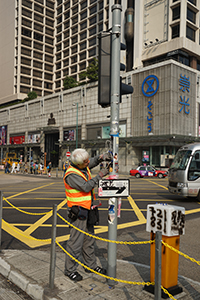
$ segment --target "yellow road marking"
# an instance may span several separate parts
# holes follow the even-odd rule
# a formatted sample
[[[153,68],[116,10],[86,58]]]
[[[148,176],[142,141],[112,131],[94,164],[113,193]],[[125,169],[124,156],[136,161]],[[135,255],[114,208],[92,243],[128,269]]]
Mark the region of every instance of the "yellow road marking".
[[[147,181],[148,181],[154,184],[167,190],[168,190],[168,188],[153,181],[147,179]]]
[[[48,245],[51,243],[51,239],[50,238],[44,241],[42,240],[32,238],[30,235],[25,234],[25,233],[14,226],[8,223],[2,219],[2,229],[6,231],[8,233],[27,245],[31,248],[33,248],[41,246]],[[68,235],[57,237],[56,240],[61,242],[65,241],[69,239],[69,233]]]
[[[45,221],[52,216],[52,212],[39,219],[36,223],[32,224],[10,224],[3,220],[2,221],[2,228],[10,234],[32,248],[44,245],[47,245],[51,243],[51,238],[44,241],[39,239],[34,239],[30,234],[34,231],[40,227],[51,227],[51,224],[44,224]],[[161,201],[158,199],[134,199],[129,195],[128,199],[124,199],[121,201],[129,201],[132,208],[130,209],[120,209],[123,211],[134,211],[138,219],[138,220],[131,222],[120,224],[116,227],[119,229],[122,229],[139,225],[146,224],[146,219],[141,211],[146,211],[146,209],[140,209],[136,204],[137,201]],[[49,186],[55,183],[50,183],[50,184],[39,187],[7,197],[7,199],[13,198],[27,193],[31,192],[32,194],[37,193],[37,189],[48,187],[48,191],[44,192],[39,192],[42,194],[46,194],[53,193],[50,191],[51,187]],[[108,232],[108,226],[95,226],[95,234]],[[63,236],[57,237],[57,241],[61,242],[69,239],[69,234]],[[58,211],[61,209],[67,209],[63,207],[66,203],[66,198],[58,205],[57,209]],[[200,209],[194,209],[192,210],[186,211],[187,216],[189,214],[196,213],[200,212]],[[30,226],[26,231],[22,231],[15,226]],[[147,181],[167,190],[167,188],[151,180],[147,180]],[[48,198],[33,198],[36,200],[62,200],[55,198],[50,199]],[[157,193],[146,193],[140,192],[142,193],[133,193],[138,195],[142,194],[153,195],[160,195]],[[68,225],[64,224],[58,224],[57,227],[64,228],[68,228]],[[27,209],[50,209],[46,207],[40,208],[42,207],[34,208],[27,207]],[[107,211],[107,208],[100,208],[101,211]],[[173,201],[173,200],[164,199],[164,202]],[[101,201],[108,201],[108,199],[101,199]],[[19,198],[24,200],[29,198]],[[57,192],[63,194],[63,192]],[[168,193],[162,193],[163,195]]]
[[[42,186],[29,190],[22,192],[19,193],[12,196],[7,197],[7,199],[10,199],[18,196],[21,195],[31,192],[35,190],[40,189],[44,187],[46,187],[55,183],[50,183],[50,184]]]
[[[33,225],[30,223],[31,224],[21,223],[8,223],[11,225],[12,224],[14,226],[21,227],[25,227]],[[41,224],[40,227],[52,227],[52,224]],[[67,225],[63,224],[57,224],[56,227],[69,227],[69,225],[65,224]]]
[[[193,210],[189,210],[185,211],[185,213],[186,215],[195,213],[200,212],[200,209],[191,209]]]
[[[52,216],[52,212],[50,213],[49,213],[42,217],[36,222],[26,230],[25,229],[24,233],[29,234],[30,234],[38,228],[42,224],[48,219]],[[65,198],[57,207],[57,211],[59,211],[59,209],[67,203],[67,201]]]
[[[132,208],[133,208],[133,210],[140,221],[146,221],[146,220],[144,216],[141,212],[140,210],[131,196],[129,196],[128,199]]]

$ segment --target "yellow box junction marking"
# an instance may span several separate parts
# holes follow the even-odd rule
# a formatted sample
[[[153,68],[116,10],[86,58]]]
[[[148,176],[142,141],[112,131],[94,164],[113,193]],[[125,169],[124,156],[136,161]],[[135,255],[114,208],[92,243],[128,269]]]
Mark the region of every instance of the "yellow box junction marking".
[[[40,246],[47,245],[51,243],[51,239],[42,240],[34,238],[30,234],[40,227],[50,227],[52,224],[43,224],[52,216],[52,212],[43,216],[37,221],[33,224],[10,224],[4,220],[2,220],[2,229],[4,230],[27,245],[31,248],[39,247]],[[158,200],[146,199],[139,199],[134,201],[131,196],[129,196],[125,201],[129,201],[132,209],[126,209],[133,212],[137,215],[138,220],[131,222],[120,224],[117,227],[118,229],[122,229],[131,227],[144,224],[146,223],[146,219],[142,212],[136,204],[135,201],[156,201]],[[36,190],[44,188],[54,184],[55,183],[51,183],[46,185],[32,189],[7,197],[7,199],[15,198],[15,197],[32,192],[34,193]],[[108,231],[108,226],[95,226],[95,234],[104,233]],[[59,243],[65,241],[69,239],[69,234],[67,235],[61,236],[56,239]],[[62,208],[67,202],[65,198],[57,207],[58,212]],[[198,209],[194,209],[187,211],[186,210],[186,214],[190,214],[200,212],[200,208]],[[15,226],[30,226],[24,231],[20,230]],[[148,180],[149,182],[154,184],[164,189],[168,189],[164,186],[160,185],[155,182]],[[56,225],[59,227],[67,227],[69,226],[63,225]],[[164,201],[174,201],[172,200],[166,200]],[[106,210],[105,208],[101,210]]]

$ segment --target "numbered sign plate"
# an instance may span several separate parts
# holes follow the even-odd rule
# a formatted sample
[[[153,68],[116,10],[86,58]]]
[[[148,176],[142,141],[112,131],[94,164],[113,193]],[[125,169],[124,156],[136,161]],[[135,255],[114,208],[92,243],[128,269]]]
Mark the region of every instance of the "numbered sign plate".
[[[147,216],[146,231],[151,232],[152,230],[155,234],[156,231],[161,231],[162,235],[169,236],[174,236],[181,235],[185,234],[185,209],[186,208],[177,206],[164,204],[156,204],[152,205],[148,205],[147,208]]]
[[[101,197],[128,197],[130,193],[130,183],[129,179],[101,179],[103,180],[99,180],[98,196]]]

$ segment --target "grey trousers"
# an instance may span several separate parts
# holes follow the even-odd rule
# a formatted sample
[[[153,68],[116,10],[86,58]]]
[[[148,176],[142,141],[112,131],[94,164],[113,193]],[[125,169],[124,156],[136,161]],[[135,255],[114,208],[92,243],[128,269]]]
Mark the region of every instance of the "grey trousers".
[[[67,242],[66,250],[75,258],[80,260],[80,255],[82,255],[83,261],[84,264],[92,269],[96,268],[97,267],[97,263],[96,258],[94,251],[94,247],[95,239],[88,236],[75,229],[72,227],[70,230],[70,237],[68,241]],[[77,263],[66,254],[65,259],[65,274],[68,274],[76,271],[77,267]],[[90,226],[90,228],[87,228],[87,220],[81,220],[77,219],[73,224],[73,225],[82,230],[86,232],[88,232],[92,234],[94,233],[94,226]]]

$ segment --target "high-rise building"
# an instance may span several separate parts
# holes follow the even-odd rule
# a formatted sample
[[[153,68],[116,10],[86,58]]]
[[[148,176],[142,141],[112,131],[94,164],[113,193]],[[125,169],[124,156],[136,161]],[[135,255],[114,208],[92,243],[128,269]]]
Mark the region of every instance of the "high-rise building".
[[[93,58],[98,55],[97,47],[98,43],[97,38],[99,32],[108,29],[108,22],[109,0],[84,0],[80,1],[76,0],[14,0],[8,0],[0,2],[0,81],[1,85],[0,98],[0,104],[20,99],[24,99],[29,91],[34,90],[40,96],[48,95],[61,90],[63,86],[63,81],[66,75],[72,76],[79,82],[79,73],[85,70]]]
[[[108,31],[112,26],[112,4],[117,3],[122,5],[121,39],[127,46],[126,54],[122,59],[126,64],[127,71],[144,67],[171,58],[196,69],[200,70],[200,34],[199,28],[200,18],[199,14],[200,0],[81,0],[8,0],[0,2],[0,81],[1,85],[0,96],[0,104],[16,100],[24,99],[29,91],[33,90],[37,92],[38,96],[44,96],[63,90],[63,82],[66,75],[70,76],[79,82],[79,74],[86,69],[94,57],[98,57],[98,34],[103,31]]]

